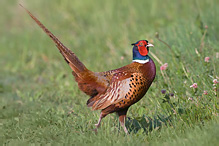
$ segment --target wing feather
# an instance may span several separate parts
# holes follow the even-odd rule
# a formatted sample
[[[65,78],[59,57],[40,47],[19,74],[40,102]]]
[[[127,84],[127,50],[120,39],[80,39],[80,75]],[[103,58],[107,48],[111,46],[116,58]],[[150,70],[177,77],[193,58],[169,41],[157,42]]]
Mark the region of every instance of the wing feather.
[[[103,109],[111,105],[111,104],[115,104],[122,100],[128,92],[130,87],[129,86],[130,78],[127,78],[121,81],[117,80],[119,81],[114,81],[106,91],[105,94],[99,95],[101,96],[99,100],[95,102],[93,106],[93,110],[102,109]]]
[[[124,108],[131,105],[139,100],[144,96],[147,91],[147,90],[150,85],[149,83],[148,85],[148,81],[144,76],[143,78],[142,73],[126,73],[121,72],[114,74],[114,75],[111,80],[110,84],[105,93],[103,94],[98,95],[98,100],[96,100],[92,106],[92,108],[93,110],[104,109],[112,105],[115,105],[121,108]]]

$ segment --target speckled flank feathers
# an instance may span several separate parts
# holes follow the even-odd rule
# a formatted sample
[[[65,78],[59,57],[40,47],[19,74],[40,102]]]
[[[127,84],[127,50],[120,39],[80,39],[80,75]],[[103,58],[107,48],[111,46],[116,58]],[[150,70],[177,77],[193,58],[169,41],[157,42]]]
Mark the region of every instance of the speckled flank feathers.
[[[129,133],[125,126],[124,122],[128,108],[132,105],[140,100],[145,94],[149,88],[154,79],[156,74],[156,70],[155,65],[152,59],[148,56],[149,48],[154,45],[149,44],[147,40],[141,40],[133,44],[133,60],[141,60],[139,61],[134,61],[130,64],[125,66],[118,69],[108,71],[104,72],[93,72],[87,69],[85,66],[71,50],[66,47],[34,16],[26,9],[24,8],[31,17],[46,33],[55,43],[60,52],[73,71],[72,73],[75,79],[78,84],[79,89],[91,97],[87,102],[87,106],[92,108],[94,110],[102,110],[98,122],[96,125],[97,129],[100,125],[102,118],[111,113],[116,112],[119,116],[119,120],[126,133]]]

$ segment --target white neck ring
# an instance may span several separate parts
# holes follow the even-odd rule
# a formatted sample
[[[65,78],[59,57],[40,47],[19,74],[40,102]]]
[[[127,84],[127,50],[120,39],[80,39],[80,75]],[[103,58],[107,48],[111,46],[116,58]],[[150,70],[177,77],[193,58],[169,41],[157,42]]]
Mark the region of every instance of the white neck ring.
[[[149,59],[145,60],[141,60],[135,59],[137,60],[132,60],[132,62],[137,62],[143,64],[149,62]]]

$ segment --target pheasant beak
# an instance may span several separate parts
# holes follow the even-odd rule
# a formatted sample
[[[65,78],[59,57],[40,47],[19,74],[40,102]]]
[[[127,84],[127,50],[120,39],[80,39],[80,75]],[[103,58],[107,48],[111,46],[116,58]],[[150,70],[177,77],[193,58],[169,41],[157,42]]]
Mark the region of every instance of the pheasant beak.
[[[148,43],[147,47],[154,47],[154,45],[149,43]]]

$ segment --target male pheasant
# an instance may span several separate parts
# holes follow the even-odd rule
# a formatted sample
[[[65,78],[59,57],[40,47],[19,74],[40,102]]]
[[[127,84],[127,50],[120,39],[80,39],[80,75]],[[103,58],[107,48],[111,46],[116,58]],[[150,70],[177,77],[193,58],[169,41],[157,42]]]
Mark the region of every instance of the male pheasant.
[[[152,59],[148,56],[149,48],[153,46],[152,44],[149,44],[147,40],[141,40],[133,44],[133,62],[123,67],[113,70],[102,72],[93,72],[87,69],[85,66],[72,51],[65,46],[59,41],[57,37],[52,34],[41,22],[26,9],[24,8],[27,12],[55,43],[60,52],[66,61],[73,71],[72,73],[75,79],[78,84],[79,89],[91,97],[87,102],[87,106],[92,108],[94,110],[101,110],[100,117],[97,124],[95,124],[97,128],[99,127],[102,119],[107,115],[115,112],[118,114],[120,123],[126,133],[129,133],[125,126],[124,122],[128,108],[132,105],[140,100],[146,93],[154,79],[156,74],[156,68],[154,63]]]

